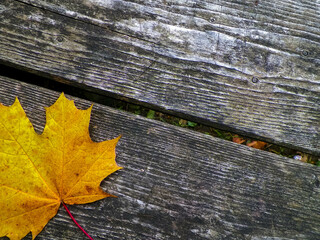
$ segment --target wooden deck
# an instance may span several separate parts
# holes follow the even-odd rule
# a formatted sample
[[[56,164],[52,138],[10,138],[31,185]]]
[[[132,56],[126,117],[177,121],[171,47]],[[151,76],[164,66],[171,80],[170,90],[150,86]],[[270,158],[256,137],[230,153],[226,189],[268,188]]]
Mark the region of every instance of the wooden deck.
[[[122,99],[194,121],[318,155],[320,150],[320,2],[312,0],[299,1],[239,1],[213,0],[209,1],[85,0],[1,0],[0,5],[0,64],[41,76],[85,92]],[[117,162],[125,168],[104,180],[101,187],[119,198],[108,198],[91,204],[70,206],[70,210],[94,239],[254,239],[320,239],[320,168],[294,160],[132,114],[94,102],[90,131],[93,141],[110,139],[122,134],[117,150]],[[41,132],[45,122],[44,107],[53,104],[60,93],[51,89],[40,87],[21,77],[17,79],[4,77],[0,70],[0,102],[9,106],[18,97],[37,131]],[[86,239],[73,223],[62,207],[57,216],[53,218],[36,239]],[[87,108],[94,101],[67,95],[80,108]],[[25,239],[31,239],[30,233]]]

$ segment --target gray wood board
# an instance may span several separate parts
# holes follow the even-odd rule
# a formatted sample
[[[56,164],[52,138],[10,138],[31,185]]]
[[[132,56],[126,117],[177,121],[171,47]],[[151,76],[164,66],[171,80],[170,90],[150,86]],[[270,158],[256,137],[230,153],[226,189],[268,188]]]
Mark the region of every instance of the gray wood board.
[[[102,182],[102,189],[119,197],[105,199],[91,204],[70,206],[72,212],[80,224],[96,239],[248,239],[320,239],[320,191],[319,184],[320,168],[296,161],[196,132],[138,116],[94,103],[90,125],[90,133],[94,142],[115,138],[122,133],[122,137],[117,147],[117,163],[125,168],[112,175]],[[39,134],[45,125],[44,107],[53,104],[58,97],[59,93],[0,76],[0,102],[9,106],[17,96]],[[62,207],[57,216],[52,219],[37,239],[86,239],[70,219]],[[92,105],[87,101],[68,96],[75,100],[76,107],[84,109]]]
[[[292,2],[288,0],[278,1],[247,1],[176,1],[95,1],[91,0],[75,1],[3,0],[0,4],[0,60],[8,64],[15,64],[34,72],[48,74],[55,80],[75,84],[101,93],[133,100],[196,121],[316,154],[320,154],[319,126],[320,122],[320,12],[319,3],[312,0]]]

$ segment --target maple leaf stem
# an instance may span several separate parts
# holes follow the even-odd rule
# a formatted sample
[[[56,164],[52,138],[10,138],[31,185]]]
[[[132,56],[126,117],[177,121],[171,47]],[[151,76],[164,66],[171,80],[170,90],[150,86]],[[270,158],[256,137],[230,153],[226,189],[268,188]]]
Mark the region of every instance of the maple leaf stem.
[[[62,203],[63,205],[70,217],[82,232],[91,240],[93,240],[93,238],[81,227],[72,215],[68,208],[67,207],[63,201]]]

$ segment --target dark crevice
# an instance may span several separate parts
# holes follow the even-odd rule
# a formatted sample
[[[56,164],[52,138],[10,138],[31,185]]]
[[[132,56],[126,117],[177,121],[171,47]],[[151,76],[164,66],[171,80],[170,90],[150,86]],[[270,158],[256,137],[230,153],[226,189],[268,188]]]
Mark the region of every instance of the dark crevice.
[[[14,66],[11,64],[9,66],[4,63],[0,61],[0,70],[1,68],[0,74],[3,76],[34,85],[55,91],[59,92],[63,92],[70,95],[80,98],[95,102],[112,107],[114,103],[121,101],[114,98],[103,95],[98,94],[84,89],[73,82],[71,83],[74,85],[70,85],[70,81],[60,78],[57,80],[53,80],[53,78],[58,78],[49,74],[43,73],[18,66]]]
[[[265,147],[261,149],[291,158],[295,157],[299,159],[299,155],[305,161],[319,165],[318,157],[299,149],[293,149],[290,147],[280,146],[283,144],[276,144],[264,139],[260,139],[259,136],[248,136],[244,133],[235,132],[225,128],[222,126],[218,127],[211,122],[206,125],[205,121],[193,118],[175,112],[171,114],[170,111],[166,110],[161,111],[159,107],[146,104],[122,97],[116,96],[105,96],[109,94],[101,90],[91,89],[86,86],[85,87],[79,83],[77,84],[66,79],[56,77],[49,74],[40,72],[17,66],[0,61],[0,74],[3,76],[27,83],[59,92],[63,92],[69,95],[80,98],[114,108],[126,111],[146,117],[152,116],[152,119],[162,121],[170,124],[188,128],[200,132],[224,139],[232,141],[235,137],[243,140],[244,144],[250,144],[251,142],[259,140],[269,142]]]

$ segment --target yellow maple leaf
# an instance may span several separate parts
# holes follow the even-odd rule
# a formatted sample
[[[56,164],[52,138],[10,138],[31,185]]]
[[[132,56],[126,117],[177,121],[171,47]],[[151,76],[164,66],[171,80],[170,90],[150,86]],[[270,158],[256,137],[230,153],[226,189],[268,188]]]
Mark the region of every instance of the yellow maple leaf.
[[[100,188],[101,181],[110,174],[122,168],[115,163],[115,147],[119,138],[98,143],[91,140],[88,130],[92,106],[86,110],[78,110],[72,101],[68,100],[62,93],[56,102],[50,107],[46,108],[46,124],[42,135],[37,134],[16,97],[14,104],[9,107],[0,104],[0,207],[1,211],[0,218],[0,237],[6,236],[12,239],[21,239],[31,231],[33,240],[40,233],[49,220],[55,216],[61,203],[72,204],[83,204],[93,202],[111,196]]]

